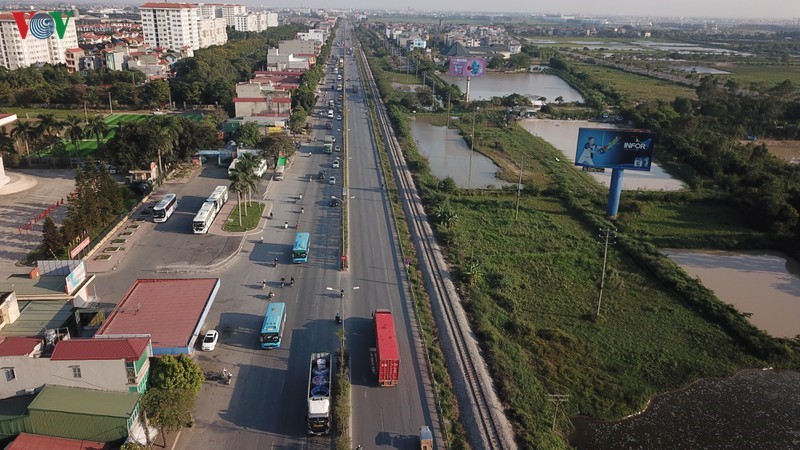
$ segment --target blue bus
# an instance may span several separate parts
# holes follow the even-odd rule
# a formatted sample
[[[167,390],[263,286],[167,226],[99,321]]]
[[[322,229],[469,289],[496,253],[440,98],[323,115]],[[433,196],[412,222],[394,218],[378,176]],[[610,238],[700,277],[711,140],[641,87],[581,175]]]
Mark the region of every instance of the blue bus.
[[[292,252],[292,258],[294,263],[303,263],[308,261],[309,241],[310,235],[306,232],[298,232],[295,239]]]
[[[279,348],[281,343],[286,319],[286,304],[277,302],[267,304],[267,310],[262,327],[260,337],[260,344],[262,349]]]

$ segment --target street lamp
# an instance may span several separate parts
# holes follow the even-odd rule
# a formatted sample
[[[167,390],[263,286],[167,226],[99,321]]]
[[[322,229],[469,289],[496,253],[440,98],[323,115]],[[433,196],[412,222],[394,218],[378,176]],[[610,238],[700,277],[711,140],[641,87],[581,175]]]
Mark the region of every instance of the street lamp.
[[[479,112],[479,107],[476,107],[476,111],[473,113],[472,130],[471,143],[471,147],[469,155],[468,183],[467,189],[470,189],[471,185],[471,176],[472,158],[472,154],[474,150],[475,134],[475,121],[478,110]]]

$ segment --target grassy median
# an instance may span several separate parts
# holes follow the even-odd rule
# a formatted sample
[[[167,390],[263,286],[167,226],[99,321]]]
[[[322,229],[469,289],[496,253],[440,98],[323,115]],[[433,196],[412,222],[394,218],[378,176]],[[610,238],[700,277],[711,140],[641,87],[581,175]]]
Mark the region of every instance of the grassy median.
[[[253,202],[248,206],[246,206],[244,201],[234,207],[226,222],[223,227],[223,231],[234,232],[245,232],[255,229],[258,225],[261,219],[264,208],[264,204],[257,202]],[[240,207],[242,212],[241,223],[239,221],[239,211]]]

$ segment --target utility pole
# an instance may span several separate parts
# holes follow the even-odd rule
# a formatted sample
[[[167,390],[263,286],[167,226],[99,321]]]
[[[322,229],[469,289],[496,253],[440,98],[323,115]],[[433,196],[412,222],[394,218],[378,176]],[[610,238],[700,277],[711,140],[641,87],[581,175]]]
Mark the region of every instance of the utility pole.
[[[604,246],[604,253],[602,269],[596,315],[599,316],[601,308],[607,261],[607,257],[609,245],[613,245],[615,243],[616,233],[616,229],[601,229],[599,236]]]
[[[557,414],[561,403],[565,402],[569,399],[570,395],[568,394],[548,394],[549,400],[554,403],[555,407],[552,426],[552,432],[553,430],[555,433],[556,427]]]
[[[471,176],[472,158],[472,154],[474,150],[475,134],[475,119],[479,108],[476,107],[476,111],[473,113],[472,130],[471,141],[471,145],[469,157],[468,183],[467,189],[471,189]]]
[[[109,100],[110,114],[113,114],[113,112],[112,97],[111,92],[108,93]]]
[[[518,187],[518,191],[516,205],[515,217],[515,221],[518,220],[518,217],[520,201],[522,188],[522,178],[524,162],[524,157],[520,164],[520,171]]]
[[[451,92],[452,91],[448,90],[448,96],[447,115],[447,129],[449,129],[451,108]]]

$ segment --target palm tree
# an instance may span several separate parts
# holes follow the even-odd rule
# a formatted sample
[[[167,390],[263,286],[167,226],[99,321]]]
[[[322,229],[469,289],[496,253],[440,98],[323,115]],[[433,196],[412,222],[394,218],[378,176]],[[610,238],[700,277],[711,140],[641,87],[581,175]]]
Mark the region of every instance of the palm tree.
[[[66,119],[67,130],[66,134],[76,152],[77,152],[79,143],[85,135],[85,131],[82,126],[82,120],[78,117],[74,115],[69,115]],[[68,153],[70,163],[70,167],[72,167],[71,153],[69,150]]]
[[[101,138],[104,138],[106,134],[110,131],[108,124],[105,122],[103,117],[99,115],[94,116],[89,118],[85,128],[86,134],[90,136],[95,136],[97,143],[97,149],[99,152]]]
[[[234,168],[234,170],[230,176],[232,178],[232,182],[230,186],[230,190],[236,192],[237,196],[237,203],[239,214],[239,226],[242,226],[242,219],[241,198],[242,194],[246,189],[246,183],[240,178],[235,177],[236,172]]]
[[[30,156],[29,149],[29,142],[35,134],[35,128],[31,122],[18,122],[15,127],[12,131],[10,135],[14,140],[20,141],[24,144],[29,167],[31,166]]]
[[[258,181],[258,177],[255,176],[255,170],[260,164],[260,158],[254,154],[249,153],[241,156],[237,164],[237,168],[241,167],[242,171],[246,172],[246,179],[249,185],[248,192],[248,207],[252,202],[252,191],[257,190]]]
[[[458,217],[457,213],[455,211],[451,206],[447,205],[443,205],[438,207],[434,211],[434,216],[438,223],[445,226],[446,228],[450,228],[454,224]]]
[[[172,160],[172,153],[178,148],[179,142],[179,124],[173,116],[155,116],[149,120],[158,131],[159,141],[156,147],[159,169],[159,176],[164,173],[163,158],[168,157]]]
[[[14,151],[14,141],[7,130],[4,128],[0,128],[0,155],[2,155],[2,152],[6,152],[10,153]]]
[[[241,189],[241,193],[250,192],[256,186],[255,178],[253,171],[253,167],[249,158],[239,158],[239,160],[234,168],[230,170],[229,179],[233,181],[236,186]],[[246,200],[244,205],[245,209],[245,214],[247,214],[247,204]]]

